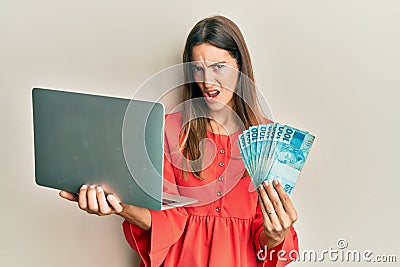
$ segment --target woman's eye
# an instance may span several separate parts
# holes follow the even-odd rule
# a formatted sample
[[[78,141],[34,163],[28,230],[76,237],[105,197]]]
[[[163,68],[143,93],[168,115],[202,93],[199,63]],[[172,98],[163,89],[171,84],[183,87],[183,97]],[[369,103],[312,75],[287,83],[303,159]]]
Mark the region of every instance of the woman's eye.
[[[218,64],[216,66],[215,64],[215,69],[219,70],[220,69],[224,68],[225,66],[226,65]]]
[[[199,66],[192,66],[192,70],[195,72],[199,72],[203,70],[203,68]]]

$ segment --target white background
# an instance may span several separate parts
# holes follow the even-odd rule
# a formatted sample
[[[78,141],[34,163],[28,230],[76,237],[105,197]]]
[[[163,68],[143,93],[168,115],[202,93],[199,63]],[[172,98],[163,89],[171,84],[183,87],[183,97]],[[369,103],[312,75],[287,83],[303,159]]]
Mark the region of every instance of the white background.
[[[400,2],[386,0],[378,1],[368,0],[246,1],[108,1],[104,0],[68,1],[39,0],[35,1],[0,0],[0,140],[1,144],[0,163],[1,180],[0,266],[137,266],[137,257],[124,240],[119,217],[105,217],[89,216],[77,209],[75,205],[60,199],[56,190],[37,187],[34,182],[31,88],[37,86],[106,95],[129,97],[148,77],[166,67],[180,62],[186,36],[195,23],[202,18],[215,14],[226,15],[235,21],[243,32],[252,56],[257,84],[267,98],[276,120],[315,133],[316,140],[293,195],[300,218],[295,225],[299,236],[300,249],[313,249],[317,251],[336,247],[336,241],[343,237],[349,242],[349,249],[372,250],[375,254],[393,254],[400,260],[399,238],[399,173],[400,125],[398,101],[400,96]],[[311,263],[298,263],[292,265],[307,266]]]

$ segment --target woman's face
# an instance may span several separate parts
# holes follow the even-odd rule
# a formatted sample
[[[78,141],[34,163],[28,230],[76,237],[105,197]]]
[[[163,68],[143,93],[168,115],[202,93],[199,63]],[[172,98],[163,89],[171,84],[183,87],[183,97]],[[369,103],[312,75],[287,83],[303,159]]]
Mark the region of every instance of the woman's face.
[[[193,77],[197,84],[200,88],[207,104],[211,111],[218,111],[222,109],[227,105],[232,108],[232,101],[238,78],[238,70],[239,68],[235,58],[226,50],[219,48],[208,43],[203,43],[192,47],[192,69],[194,77]]]

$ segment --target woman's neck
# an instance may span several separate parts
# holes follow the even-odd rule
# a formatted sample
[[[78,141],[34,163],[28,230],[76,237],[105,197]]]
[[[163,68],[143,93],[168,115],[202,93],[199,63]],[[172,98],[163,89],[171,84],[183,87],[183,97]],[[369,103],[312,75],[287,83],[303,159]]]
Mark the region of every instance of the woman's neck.
[[[229,135],[239,130],[238,127],[236,120],[236,115],[234,111],[230,108],[225,108],[227,109],[216,111],[218,112],[210,112],[210,116],[211,122],[210,120],[211,131],[218,134]]]

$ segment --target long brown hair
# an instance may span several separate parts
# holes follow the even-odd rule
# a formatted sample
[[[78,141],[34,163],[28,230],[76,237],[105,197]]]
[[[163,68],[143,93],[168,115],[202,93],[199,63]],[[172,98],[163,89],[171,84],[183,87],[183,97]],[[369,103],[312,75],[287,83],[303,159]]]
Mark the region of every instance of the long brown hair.
[[[183,62],[187,63],[192,61],[192,50],[193,46],[204,43],[208,43],[229,52],[233,58],[235,58],[239,68],[239,76],[233,97],[233,110],[241,121],[241,123],[246,129],[251,126],[259,124],[262,119],[262,113],[257,100],[256,89],[254,83],[254,75],[249,52],[242,34],[240,30],[236,24],[227,18],[222,16],[212,16],[199,21],[192,29],[187,38],[183,54]],[[183,102],[182,121],[186,123],[182,127],[180,134],[181,145],[180,145],[182,153],[189,161],[190,169],[197,178],[203,180],[200,174],[202,167],[200,142],[206,137],[207,131],[207,126],[210,126],[210,120],[207,116],[207,110],[204,105],[194,104],[191,100],[204,97],[197,83],[193,81],[193,74],[189,64],[184,64],[185,82],[183,93]]]

